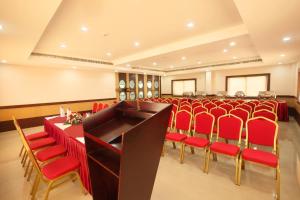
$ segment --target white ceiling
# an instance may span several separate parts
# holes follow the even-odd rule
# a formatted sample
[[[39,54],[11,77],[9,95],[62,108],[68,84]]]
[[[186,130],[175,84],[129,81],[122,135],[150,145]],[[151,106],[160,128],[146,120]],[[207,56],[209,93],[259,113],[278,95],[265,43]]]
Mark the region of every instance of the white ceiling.
[[[19,0],[1,0],[0,5],[0,22],[3,26],[3,30],[0,30],[0,60],[6,59],[9,64],[66,67],[75,65],[84,68],[130,69],[138,67],[142,71],[168,71],[207,66],[217,63],[224,63],[247,60],[254,57],[263,59],[261,63],[252,63],[253,66],[260,66],[281,63],[290,63],[299,60],[300,51],[300,25],[299,0],[266,0],[262,1],[256,0],[247,1],[243,0],[163,0],[88,0],[48,0],[40,2],[32,0],[23,1]],[[33,52],[45,54],[110,62],[115,65],[84,62],[51,57],[40,57],[29,55]],[[292,40],[286,43],[282,42],[283,36],[290,36]],[[194,22],[194,28],[189,28],[185,25],[190,22]],[[88,27],[87,33],[80,30],[82,26]],[[137,47],[133,46],[135,41],[141,44]],[[229,46],[230,42],[237,43],[234,47]],[[60,44],[65,44],[67,48],[61,48]],[[224,48],[228,49],[227,53],[222,52]],[[187,60],[181,60],[184,55]],[[125,66],[130,63],[130,68]],[[286,57],[280,57],[283,53]],[[107,52],[113,54],[108,56]]]

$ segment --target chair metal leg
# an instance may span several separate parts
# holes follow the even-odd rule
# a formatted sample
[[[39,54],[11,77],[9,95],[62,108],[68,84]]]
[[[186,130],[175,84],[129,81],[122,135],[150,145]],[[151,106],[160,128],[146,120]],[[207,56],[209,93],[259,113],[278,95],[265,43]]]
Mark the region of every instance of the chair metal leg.
[[[203,171],[205,174],[207,162],[207,148],[204,148],[204,154],[203,167]]]
[[[27,161],[28,155],[27,153],[25,156],[25,157],[22,167],[25,167]]]
[[[212,153],[213,155],[213,161],[217,161],[217,154],[216,153]]]
[[[239,167],[238,180],[237,185],[240,185],[241,179],[242,165],[242,161],[243,163],[242,157],[240,157],[239,162]]]
[[[235,184],[238,185],[239,185],[238,179],[239,173],[239,156],[240,155],[236,156],[235,161]]]
[[[32,174],[33,168],[33,163],[32,165],[29,172],[27,179],[28,183],[29,182]]]
[[[38,190],[39,185],[41,178],[39,174],[38,173],[37,178],[35,185],[33,186],[32,193],[32,198],[30,199],[35,200],[35,197]]]
[[[50,190],[52,189],[52,184],[53,186],[54,181],[50,181],[48,185],[47,189],[44,200],[47,200],[49,195]]]
[[[165,142],[164,142],[161,155],[163,157],[165,153]]]
[[[194,154],[195,152],[193,147],[190,147],[191,153]]]
[[[277,170],[277,174],[276,189],[276,193],[277,191],[276,198],[278,200],[280,200],[280,172],[279,163],[276,169]]]
[[[241,167],[242,170],[245,170],[245,162],[246,161],[242,160]]]
[[[208,174],[210,161],[210,149],[208,149],[207,156],[206,170],[207,175]]]
[[[175,142],[172,142],[173,146],[173,149],[176,149],[176,145]]]
[[[180,158],[180,163],[182,164],[184,159],[185,145],[183,142],[181,145]]]
[[[23,165],[24,162],[27,154],[25,150],[24,153],[22,157],[21,164]]]
[[[86,195],[88,193],[82,182],[82,181],[78,173],[79,172],[76,172],[76,176],[79,182],[82,192]]]
[[[19,155],[20,158],[24,150],[24,146],[22,145]]]
[[[24,177],[27,177],[28,172],[30,164],[31,164],[31,161],[29,159],[28,161],[24,175]]]

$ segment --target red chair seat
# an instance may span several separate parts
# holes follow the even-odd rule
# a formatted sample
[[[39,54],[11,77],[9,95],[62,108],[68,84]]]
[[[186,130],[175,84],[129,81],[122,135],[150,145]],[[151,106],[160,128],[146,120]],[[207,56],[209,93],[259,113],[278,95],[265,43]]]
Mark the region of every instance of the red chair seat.
[[[236,156],[239,152],[240,148],[237,146],[233,144],[228,144],[221,142],[217,142],[213,143],[210,147],[211,151],[213,152],[220,153],[232,156]]]
[[[186,139],[187,137],[187,135],[178,133],[167,133],[166,135],[166,139],[169,140],[173,141],[180,142]]]
[[[217,129],[218,131],[217,127],[214,127],[213,129],[213,133],[217,133]]]
[[[64,146],[62,145],[54,145],[56,146],[52,146],[44,150],[40,151],[36,154],[36,158],[40,161],[43,162],[58,156],[63,155],[68,151],[64,148]]]
[[[246,130],[242,130],[241,138],[242,137],[244,140],[246,137]]]
[[[50,137],[42,139],[31,141],[29,144],[29,148],[30,146],[31,150],[35,150],[40,148],[52,145],[55,143],[55,139]]]
[[[278,163],[278,159],[276,155],[272,153],[259,150],[249,149],[244,149],[242,153],[242,157],[245,161],[246,160],[262,164],[267,165],[271,167],[272,167],[276,168]]]
[[[41,170],[44,176],[52,180],[58,177],[67,173],[75,170],[79,168],[80,164],[80,162],[75,158],[68,156],[56,160],[44,166]]]
[[[209,140],[203,138],[195,137],[188,137],[188,138],[184,140],[184,142],[185,144],[197,147],[204,147],[208,146],[209,142]]]
[[[48,133],[43,131],[44,132],[40,132],[32,134],[26,136],[26,139],[29,141],[38,139],[45,138],[49,136]]]

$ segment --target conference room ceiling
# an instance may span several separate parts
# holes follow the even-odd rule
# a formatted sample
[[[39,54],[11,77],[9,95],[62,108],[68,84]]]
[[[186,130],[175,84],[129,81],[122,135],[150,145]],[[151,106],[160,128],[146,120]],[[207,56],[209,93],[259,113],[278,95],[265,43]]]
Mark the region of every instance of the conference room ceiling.
[[[239,0],[187,0],[183,1],[175,0],[121,0],[92,0],[86,1],[82,0],[44,1],[40,3],[31,0],[26,2],[26,7],[22,7],[19,0],[1,1],[0,24],[3,28],[0,32],[0,60],[6,59],[9,64],[47,66],[70,67],[75,65],[84,68],[98,68],[162,72],[178,70],[186,73],[188,68],[202,68],[218,64],[261,59],[263,61],[237,65],[241,67],[248,66],[258,66],[291,63],[299,60],[300,48],[300,15],[297,9],[300,5],[300,1],[296,0],[279,0],[275,1],[269,0],[260,1],[256,0],[249,1]],[[282,42],[283,37],[290,37],[289,41]],[[8,10],[16,10],[17,14]],[[225,67],[230,68],[230,64]],[[21,7],[24,11],[20,12]]]

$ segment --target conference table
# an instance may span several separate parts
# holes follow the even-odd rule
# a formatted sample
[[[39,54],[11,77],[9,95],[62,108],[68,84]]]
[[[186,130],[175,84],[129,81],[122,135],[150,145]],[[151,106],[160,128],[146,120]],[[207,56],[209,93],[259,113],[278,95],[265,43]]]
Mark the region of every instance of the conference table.
[[[67,150],[67,155],[72,156],[76,158],[80,161],[81,165],[80,170],[80,176],[84,185],[87,190],[91,193],[91,187],[87,162],[86,152],[85,148],[84,139],[84,133],[82,124],[76,125],[65,125],[66,117],[53,116],[51,117],[46,117],[44,121],[44,129],[48,132],[51,137],[55,138],[58,144],[62,144]],[[278,121],[289,121],[288,108],[286,101],[279,101],[278,108]]]

